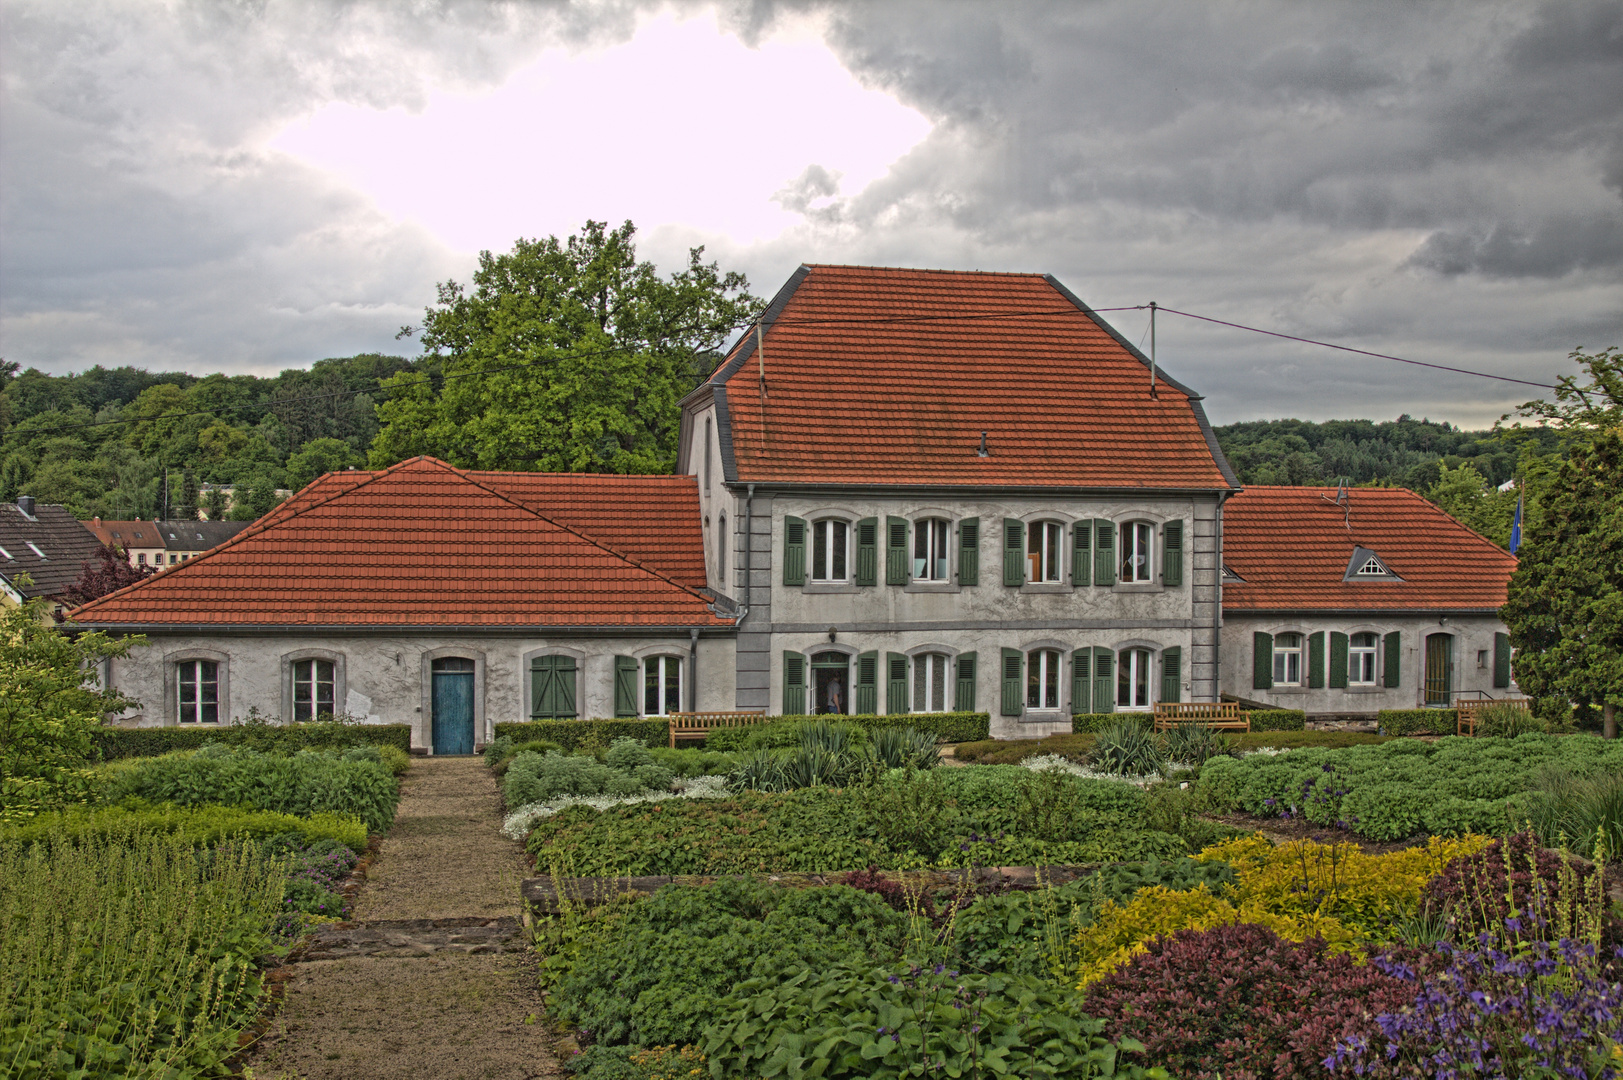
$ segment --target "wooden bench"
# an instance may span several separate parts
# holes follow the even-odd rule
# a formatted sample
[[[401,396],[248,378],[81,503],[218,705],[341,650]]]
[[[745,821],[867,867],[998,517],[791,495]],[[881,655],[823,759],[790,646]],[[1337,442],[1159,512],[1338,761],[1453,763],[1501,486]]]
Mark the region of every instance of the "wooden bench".
[[[1154,730],[1162,731],[1186,724],[1200,724],[1213,728],[1238,730],[1250,733],[1250,714],[1236,702],[1202,703],[1162,703],[1154,705]]]
[[[1505,699],[1474,699],[1467,701],[1457,701],[1455,706],[1457,715],[1457,735],[1475,736],[1481,710],[1489,706],[1506,705],[1530,711],[1532,702],[1527,698],[1509,698]]]
[[[675,749],[677,738],[705,738],[714,729],[749,725],[764,718],[764,711],[742,711],[738,712],[693,712],[668,714],[669,728],[669,746]]]

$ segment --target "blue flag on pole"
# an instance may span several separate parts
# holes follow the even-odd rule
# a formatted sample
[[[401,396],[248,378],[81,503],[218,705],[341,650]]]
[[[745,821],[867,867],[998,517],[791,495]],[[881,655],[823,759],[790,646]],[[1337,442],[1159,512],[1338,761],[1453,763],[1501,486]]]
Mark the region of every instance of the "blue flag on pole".
[[[1521,539],[1523,516],[1523,497],[1519,492],[1518,500],[1514,515],[1509,546],[1510,553],[1515,554],[1521,543]]]

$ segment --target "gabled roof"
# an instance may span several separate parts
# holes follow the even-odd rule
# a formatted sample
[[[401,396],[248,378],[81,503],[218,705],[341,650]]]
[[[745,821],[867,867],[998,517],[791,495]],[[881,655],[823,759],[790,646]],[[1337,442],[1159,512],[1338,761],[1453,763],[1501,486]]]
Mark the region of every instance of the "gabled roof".
[[[761,354],[753,330],[743,337],[706,387],[717,402],[727,480],[792,485],[981,486],[1120,489],[1226,489],[1240,486],[1221,455],[1197,396],[1161,372],[1152,398],[1147,360],[1052,277],[1035,274],[960,272],[817,265],[799,269],[766,312]],[[978,453],[984,431],[989,455]]]
[[[724,627],[732,624],[711,612],[709,598],[665,571],[541,511],[546,484],[527,486],[538,506],[528,505],[479,475],[422,456],[380,471],[334,473],[320,478],[230,541],[187,562],[77,609],[69,616],[82,625],[160,625],[388,627]],[[660,494],[643,499],[634,477],[619,485],[583,483],[576,490],[601,492],[611,523],[625,508],[674,503],[663,476],[647,487]],[[692,519],[699,513],[695,485],[681,514]],[[591,515],[578,504],[570,510],[579,520]],[[685,553],[669,560],[684,566],[693,556]],[[556,490],[570,490],[570,482],[559,480]]]
[[[101,547],[95,536],[62,505],[35,504],[32,519],[13,503],[0,504],[0,574],[24,597],[56,597],[81,576],[85,562],[94,558]],[[26,572],[34,582],[26,587],[17,585],[14,579]]]
[[[158,547],[183,551],[198,551],[221,543],[247,528],[250,523],[237,521],[133,520],[96,519],[80,522],[94,534],[101,543],[126,550],[141,548]]]
[[[1311,610],[1495,610],[1505,602],[1508,578],[1516,566],[1515,558],[1414,492],[1398,488],[1351,488],[1338,505],[1336,488],[1251,486],[1225,502],[1223,520],[1223,563],[1243,579],[1223,584],[1223,607],[1226,612]],[[1372,553],[1391,576],[1358,575]]]

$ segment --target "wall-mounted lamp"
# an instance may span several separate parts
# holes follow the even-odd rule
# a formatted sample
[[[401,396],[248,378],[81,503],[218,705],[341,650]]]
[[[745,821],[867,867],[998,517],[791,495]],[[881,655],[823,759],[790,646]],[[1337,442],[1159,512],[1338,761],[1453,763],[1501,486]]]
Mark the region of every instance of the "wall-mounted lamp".
[[[835,643],[837,635],[837,629],[832,626],[828,630],[828,639],[831,644]]]

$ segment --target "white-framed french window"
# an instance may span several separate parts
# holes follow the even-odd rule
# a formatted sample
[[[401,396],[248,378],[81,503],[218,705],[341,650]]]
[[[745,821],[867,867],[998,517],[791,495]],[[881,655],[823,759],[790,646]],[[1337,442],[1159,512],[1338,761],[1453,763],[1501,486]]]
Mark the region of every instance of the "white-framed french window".
[[[1303,634],[1295,633],[1285,633],[1274,636],[1273,661],[1273,686],[1299,686],[1302,682]]]
[[[949,710],[948,701],[951,683],[949,677],[949,656],[938,653],[925,653],[912,656],[913,679],[912,712],[940,712]]]
[[[324,714],[331,715],[335,714],[335,664],[329,660],[311,658],[295,660],[291,664],[293,717],[294,721],[311,721]]]
[[[1119,583],[1138,584],[1153,583],[1154,577],[1152,554],[1156,526],[1147,522],[1135,521],[1121,523],[1119,543],[1120,567],[1117,579]]]
[[[950,581],[949,547],[950,543],[950,523],[943,519],[932,518],[915,521],[913,529],[913,581],[944,582]]]
[[[176,666],[177,706],[177,722],[181,724],[215,724],[219,723],[220,686],[220,663],[214,660],[193,659],[179,661]]]
[[[1057,522],[1034,522],[1027,529],[1027,583],[1057,583],[1061,581],[1064,526]]]
[[[1151,695],[1153,655],[1151,650],[1143,648],[1127,648],[1119,651],[1117,659],[1117,699],[1116,704],[1118,708],[1148,708],[1152,703]]]
[[[647,656],[643,661],[643,716],[663,716],[683,711],[682,700],[683,661],[681,657],[669,655]]]
[[[811,581],[816,582],[845,582],[848,578],[850,535],[851,530],[848,522],[835,518],[817,520],[812,524]]]
[[[1372,632],[1363,632],[1350,635],[1348,654],[1348,686],[1372,686],[1376,684],[1379,636]]]
[[[1057,649],[1038,649],[1027,654],[1027,674],[1026,707],[1030,710],[1058,710],[1060,706],[1061,654]]]

